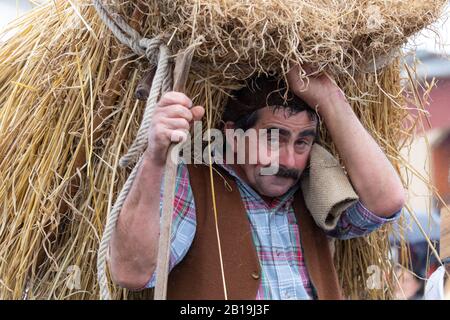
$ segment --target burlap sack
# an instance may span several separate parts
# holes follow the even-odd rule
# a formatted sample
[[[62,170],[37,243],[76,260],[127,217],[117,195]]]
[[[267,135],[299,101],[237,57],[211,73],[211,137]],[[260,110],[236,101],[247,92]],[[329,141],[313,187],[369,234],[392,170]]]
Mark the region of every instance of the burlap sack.
[[[359,199],[343,169],[337,160],[328,151],[318,144],[314,144],[311,151],[309,168],[305,171],[301,180],[301,185],[306,205],[318,226],[327,231],[334,229],[342,213]]]

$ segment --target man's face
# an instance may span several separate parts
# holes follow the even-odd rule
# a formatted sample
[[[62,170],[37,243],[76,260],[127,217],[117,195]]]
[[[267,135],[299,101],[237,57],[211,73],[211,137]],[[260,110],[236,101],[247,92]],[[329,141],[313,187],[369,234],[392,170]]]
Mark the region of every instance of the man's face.
[[[280,108],[274,111],[271,108],[267,107],[258,111],[258,119],[255,125],[252,129],[267,129],[270,134],[270,129],[278,129],[279,135],[279,144],[278,155],[279,171],[274,175],[265,175],[261,174],[261,169],[270,166],[270,163],[263,163],[260,158],[260,152],[256,150],[250,150],[247,148],[246,153],[255,152],[258,154],[256,164],[239,164],[239,169],[246,179],[247,183],[261,195],[269,197],[277,197],[282,195],[298,182],[301,174],[307,166],[311,149],[316,133],[316,120],[311,120],[306,110],[290,116],[286,109]]]

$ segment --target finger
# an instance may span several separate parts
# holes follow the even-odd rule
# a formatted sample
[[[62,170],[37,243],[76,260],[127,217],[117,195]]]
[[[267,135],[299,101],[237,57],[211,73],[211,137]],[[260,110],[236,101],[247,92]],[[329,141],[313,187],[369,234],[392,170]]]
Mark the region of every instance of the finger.
[[[190,126],[189,122],[185,119],[181,118],[169,118],[162,121],[162,122],[166,127],[170,129],[174,129],[189,130]]]
[[[317,70],[313,68],[310,64],[304,64],[303,63],[302,68],[305,72],[307,76],[311,75],[312,74],[317,73]]]
[[[158,103],[160,107],[166,107],[172,105],[178,104],[183,106],[189,109],[191,108],[193,104],[191,100],[191,99],[181,92],[171,91],[172,92],[168,92],[163,95]]]
[[[167,118],[183,118],[187,120],[187,121],[191,121],[193,118],[193,113],[189,109],[182,105],[177,104],[175,105],[168,106],[159,110],[158,111],[158,117]]]
[[[201,120],[205,113],[205,109],[201,106],[196,106],[191,109],[191,112],[193,116],[194,121],[198,121]]]
[[[187,132],[182,130],[175,130],[171,132],[170,138],[171,142],[175,143],[184,142],[187,140]]]
[[[298,74],[294,76],[296,77],[291,78],[290,81],[290,85],[291,85],[295,88],[301,91],[304,91],[307,87],[307,78],[304,77],[299,74]]]

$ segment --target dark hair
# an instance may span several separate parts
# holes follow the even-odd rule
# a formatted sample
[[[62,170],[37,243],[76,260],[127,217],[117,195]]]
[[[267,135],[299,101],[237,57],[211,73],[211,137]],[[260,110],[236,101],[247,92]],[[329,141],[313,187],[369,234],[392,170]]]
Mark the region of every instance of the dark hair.
[[[312,109],[301,99],[287,90],[284,80],[273,77],[264,76],[251,79],[246,87],[232,92],[231,96],[226,104],[222,118],[223,122],[231,121],[235,123],[235,128],[246,130],[254,126],[258,119],[258,110],[267,106],[271,107],[274,113],[278,108],[284,108],[288,112],[289,116],[305,111],[307,112],[311,120],[317,120],[317,113]]]

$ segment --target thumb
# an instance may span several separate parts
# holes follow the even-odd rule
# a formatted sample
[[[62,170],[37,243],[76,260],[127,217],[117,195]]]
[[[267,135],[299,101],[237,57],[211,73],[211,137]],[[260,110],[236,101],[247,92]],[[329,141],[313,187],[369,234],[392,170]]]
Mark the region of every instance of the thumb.
[[[205,113],[205,109],[201,106],[196,106],[192,108],[191,111],[193,115],[193,120],[196,121],[201,120],[201,119]]]

